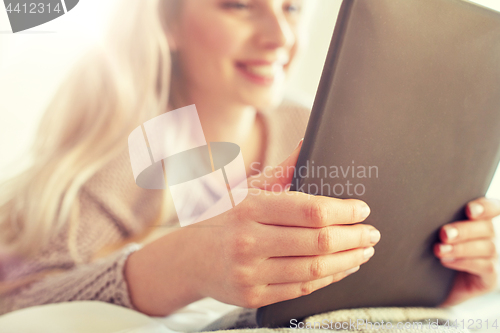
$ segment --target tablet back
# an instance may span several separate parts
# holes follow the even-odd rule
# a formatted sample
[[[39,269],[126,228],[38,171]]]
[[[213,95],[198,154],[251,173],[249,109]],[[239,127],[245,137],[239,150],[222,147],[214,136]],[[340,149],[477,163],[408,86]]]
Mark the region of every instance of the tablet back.
[[[375,256],[357,272],[338,282],[304,297],[267,306],[258,310],[258,321],[263,326],[290,325],[290,319],[299,319],[309,315],[343,308],[401,306],[437,306],[448,295],[455,272],[443,267],[432,251],[440,227],[449,222],[464,219],[464,204],[485,194],[498,164],[500,154],[500,13],[462,0],[344,0],[340,11],[298,162],[292,190],[343,198],[358,198],[368,203],[372,213],[365,222],[375,226],[382,234],[381,240],[375,247]]]

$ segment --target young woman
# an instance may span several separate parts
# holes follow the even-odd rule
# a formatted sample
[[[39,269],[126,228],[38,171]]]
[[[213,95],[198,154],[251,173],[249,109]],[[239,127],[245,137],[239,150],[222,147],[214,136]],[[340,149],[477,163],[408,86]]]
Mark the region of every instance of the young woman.
[[[0,313],[40,304],[78,300],[100,300],[132,308],[149,315],[164,316],[203,297],[210,297],[226,303],[253,308],[311,293],[354,272],[373,255],[380,233],[372,226],[360,223],[370,214],[369,206],[359,200],[343,200],[297,193],[291,196],[286,190],[268,195],[277,183],[283,190],[292,176],[270,172],[257,174],[256,170],[282,162],[281,167],[295,166],[308,117],[308,110],[282,98],[285,79],[301,40],[301,0],[129,0],[121,1],[105,51],[95,51],[82,60],[62,86],[40,125],[32,167],[3,186],[0,210],[0,236],[2,241]],[[241,147],[251,188],[248,197],[233,209],[206,221],[184,228],[154,228],[160,225],[176,225],[176,214],[167,191],[141,189],[133,181],[126,138],[136,127],[162,113],[195,103],[207,141],[230,141]],[[435,252],[445,266],[460,271],[448,300],[442,305],[452,305],[494,289],[497,276],[492,218],[500,213],[499,201],[481,198],[468,205],[467,213],[470,220],[451,223],[444,227]],[[147,235],[156,230],[169,231],[140,246]]]

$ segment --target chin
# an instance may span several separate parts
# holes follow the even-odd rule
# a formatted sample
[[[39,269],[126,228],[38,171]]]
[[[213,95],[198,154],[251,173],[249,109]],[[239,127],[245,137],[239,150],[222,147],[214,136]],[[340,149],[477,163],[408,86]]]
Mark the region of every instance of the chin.
[[[273,90],[265,93],[256,95],[246,99],[248,103],[247,104],[251,105],[258,109],[265,109],[274,108],[278,106],[282,101],[284,97],[284,89],[280,89],[278,92],[275,88]]]

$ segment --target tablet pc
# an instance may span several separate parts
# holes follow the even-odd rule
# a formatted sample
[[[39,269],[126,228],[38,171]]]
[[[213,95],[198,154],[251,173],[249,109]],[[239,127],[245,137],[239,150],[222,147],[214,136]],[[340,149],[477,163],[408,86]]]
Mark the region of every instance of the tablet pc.
[[[485,195],[500,159],[500,13],[463,0],[343,0],[298,161],[291,190],[340,198],[359,198],[371,206],[371,214],[365,222],[374,226],[381,232],[381,240],[375,247],[375,255],[357,272],[310,295],[260,308],[257,315],[260,326],[289,326],[291,319],[299,320],[309,315],[340,309],[365,307],[418,306],[433,307],[444,301],[451,287],[455,271],[445,268],[433,254],[432,247],[438,240],[438,231],[445,223],[465,219],[464,209],[466,202]]]

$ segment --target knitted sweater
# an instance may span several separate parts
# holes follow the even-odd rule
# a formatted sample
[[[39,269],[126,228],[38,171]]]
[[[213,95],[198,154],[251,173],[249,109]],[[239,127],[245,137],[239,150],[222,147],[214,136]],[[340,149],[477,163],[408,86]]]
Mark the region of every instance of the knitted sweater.
[[[76,227],[67,226],[50,240],[49,244],[35,257],[28,260],[19,258],[0,259],[0,280],[3,284],[12,283],[20,283],[16,288],[12,288],[6,293],[0,294],[0,314],[27,307],[51,303],[80,300],[97,300],[134,308],[131,302],[123,269],[129,254],[140,248],[140,244],[132,242],[130,238],[142,234],[150,227],[157,216],[163,199],[162,190],[145,190],[135,184],[127,149],[93,176],[80,190],[78,199],[80,204],[79,221]],[[285,101],[275,110],[258,113],[264,119],[266,147],[262,168],[277,165],[289,155],[304,135],[310,110],[290,101]],[[110,255],[96,260],[91,259],[98,250],[111,244],[129,241],[126,246]],[[167,212],[167,217],[163,224],[178,226],[175,212]],[[31,279],[30,283],[22,283]]]

